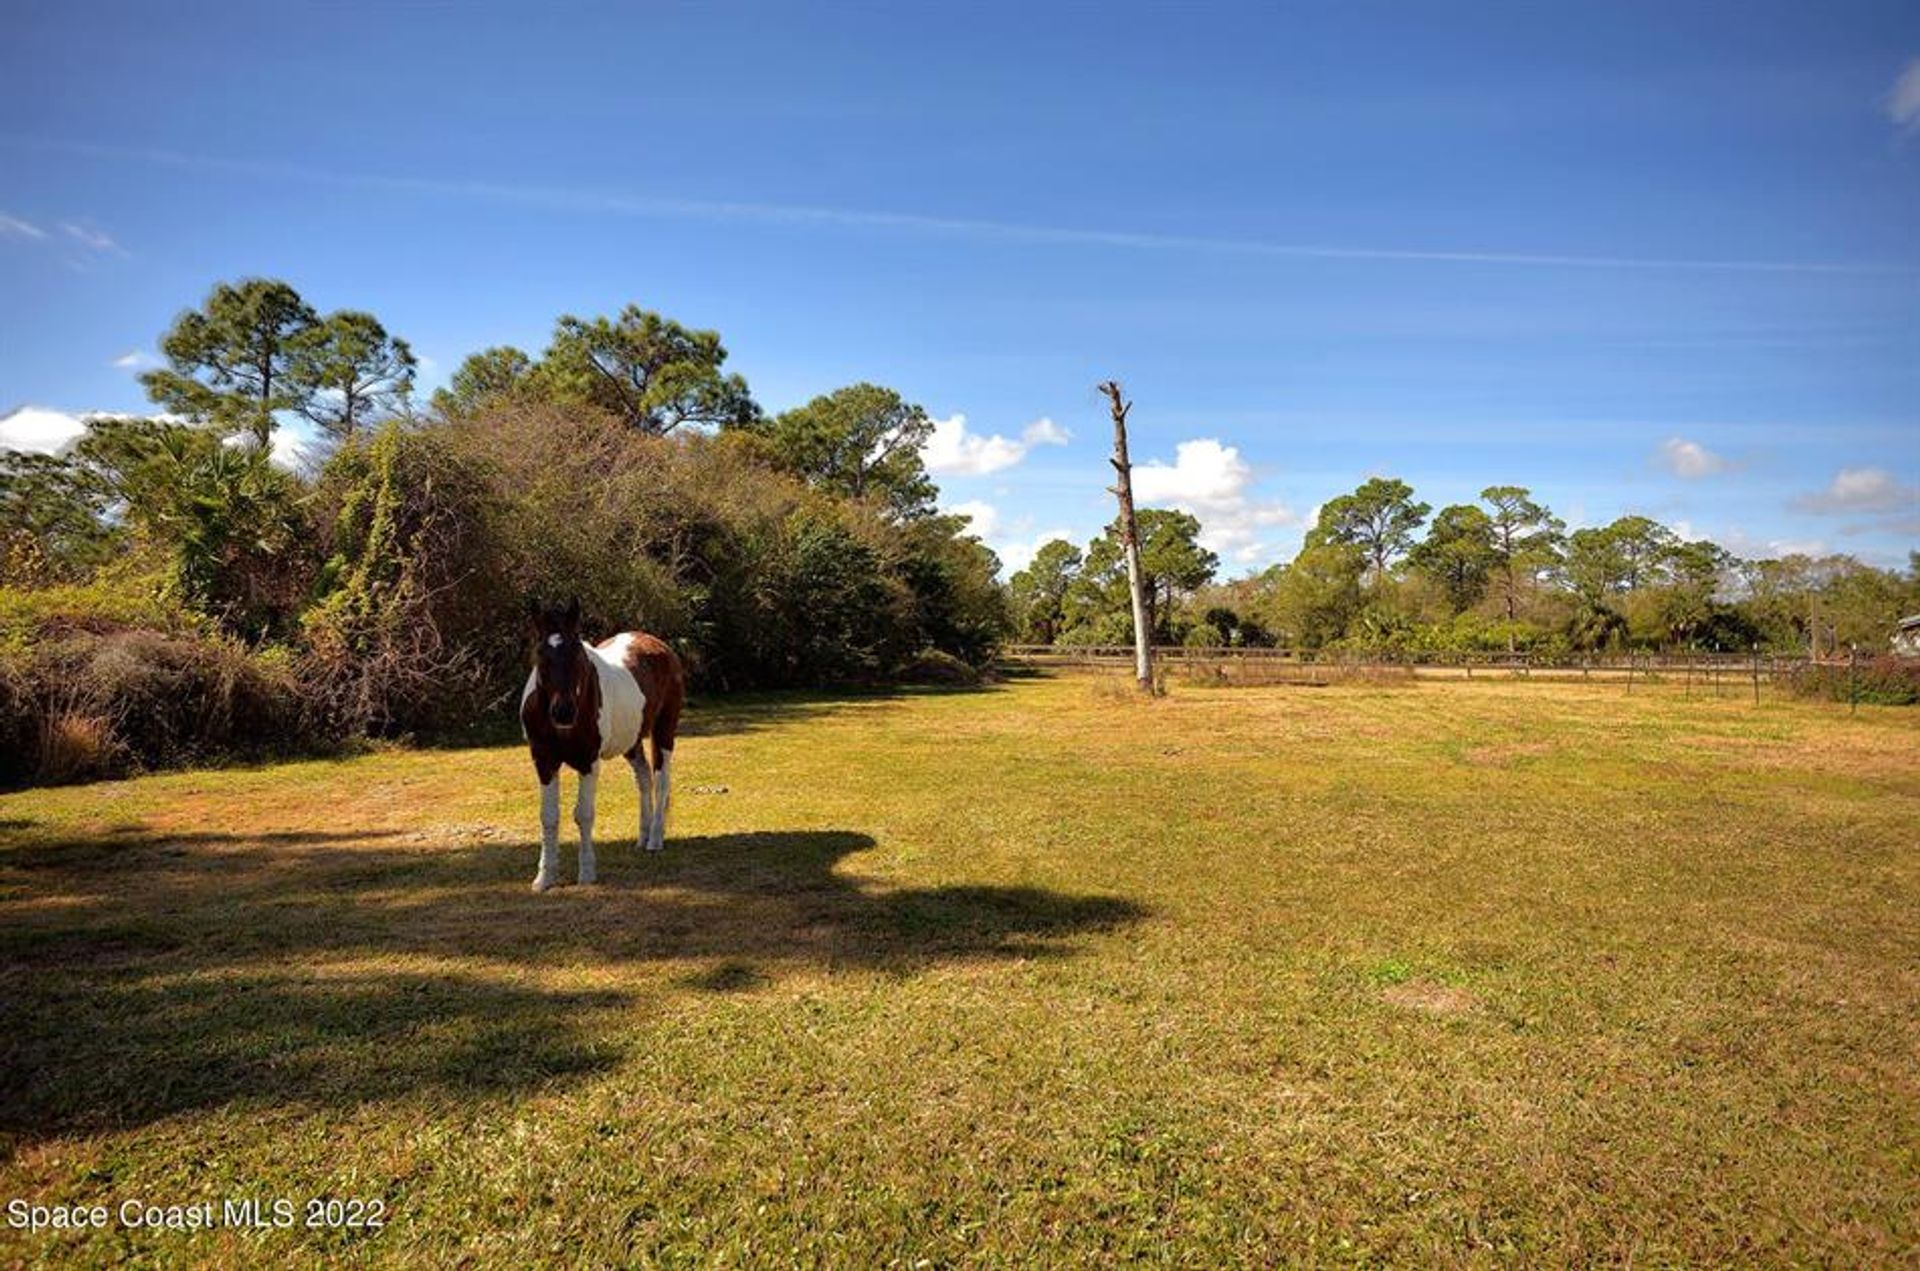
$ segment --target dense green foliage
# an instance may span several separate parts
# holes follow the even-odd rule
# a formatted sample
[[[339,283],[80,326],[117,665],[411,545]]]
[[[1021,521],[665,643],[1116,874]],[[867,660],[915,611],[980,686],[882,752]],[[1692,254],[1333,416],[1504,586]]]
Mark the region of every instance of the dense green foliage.
[[[211,728],[201,744],[139,744],[142,710],[166,710],[165,695],[96,691],[105,644],[142,650],[164,665],[259,669],[236,699],[272,701],[251,715],[264,750],[466,727],[495,716],[523,676],[526,599],[578,595],[594,632],[644,627],[676,643],[701,686],[736,688],[875,681],[985,666],[1008,625],[996,558],[953,517],[938,516],[920,452],[930,427],[924,412],[885,388],[859,383],[768,421],[738,376],[723,375],[720,338],[629,305],[616,319],[563,317],[540,361],[504,347],[469,358],[424,417],[407,412],[414,356],[371,315],[348,310],[321,317],[284,283],[252,280],[215,289],[202,309],[183,314],[162,342],[172,366],[146,378],[169,418],[94,418],[62,456],[5,455],[0,462],[0,613],[14,614],[1,655],[21,738],[9,740],[11,777],[82,775],[234,750],[231,727]],[[270,452],[276,427],[297,414],[319,426],[330,444],[305,474],[279,467]],[[55,740],[74,754],[46,763]]]
[[[1671,529],[1640,515],[1571,533],[1523,487],[1489,486],[1478,503],[1447,506],[1431,518],[1406,482],[1376,477],[1325,505],[1295,559],[1249,578],[1216,584],[1216,561],[1198,544],[1204,528],[1184,513],[1145,511],[1141,521],[1156,642],[1428,651],[1614,651],[1628,649],[1762,650],[1833,657],[1856,645],[1865,653],[1885,651],[1896,620],[1920,609],[1920,554],[1904,573],[1871,567],[1845,555],[1744,561],[1711,541],[1685,541]],[[1063,540],[1046,543],[1010,584],[1016,635],[1024,641],[1122,645],[1132,638],[1124,573],[1112,529],[1083,553]]]

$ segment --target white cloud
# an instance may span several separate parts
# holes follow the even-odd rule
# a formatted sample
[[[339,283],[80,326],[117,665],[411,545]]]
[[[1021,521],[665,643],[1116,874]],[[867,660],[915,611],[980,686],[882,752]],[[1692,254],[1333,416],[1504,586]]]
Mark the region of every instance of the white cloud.
[[[949,514],[964,516],[969,519],[968,532],[978,537],[997,554],[1002,564],[1002,576],[1009,577],[1027,566],[1042,545],[1056,538],[1078,543],[1082,538],[1065,529],[1055,529],[1033,534],[1031,518],[1020,517],[1009,524],[996,506],[980,500],[967,500],[942,509]]]
[[[1824,490],[1799,497],[1791,504],[1795,509],[1819,514],[1840,513],[1871,513],[1892,512],[1920,505],[1920,488],[1902,485],[1890,471],[1877,467],[1842,468]]]
[[[0,448],[53,454],[59,452],[82,434],[91,419],[126,414],[122,412],[88,412],[72,413],[34,406],[23,406],[0,418]],[[318,457],[310,439],[297,434],[289,427],[281,426],[274,431],[271,453],[272,460],[283,468],[296,471]],[[183,423],[181,416],[162,413],[145,417]],[[228,444],[242,444],[247,437],[240,435],[228,439]]]
[[[1179,443],[1172,466],[1158,460],[1134,466],[1132,477],[1136,501],[1142,505],[1172,507],[1190,512],[1201,521],[1200,543],[1236,564],[1254,564],[1272,552],[1264,532],[1278,526],[1300,524],[1299,516],[1280,502],[1252,497],[1253,471],[1236,448],[1212,439],[1198,439]]]
[[[0,237],[15,237],[31,239],[44,239],[46,235],[45,231],[30,223],[0,212]]]
[[[160,364],[160,360],[152,354],[140,349],[134,349],[112,360],[111,366],[121,369],[135,370]]]
[[[999,510],[992,505],[980,500],[969,500],[954,505],[944,510],[951,514],[967,517],[969,521],[968,531],[984,540],[992,540],[996,535],[1000,526]]]
[[[1825,540],[1764,538],[1753,535],[1741,527],[1735,526],[1712,536],[1716,542],[1738,557],[1748,560],[1779,559],[1790,555],[1821,556],[1828,551]]]
[[[1884,105],[1888,116],[1896,126],[1908,132],[1920,131],[1920,57],[1909,60],[1895,80]]]
[[[1017,441],[997,434],[986,436],[968,431],[965,414],[957,413],[946,419],[933,421],[933,431],[924,448],[924,460],[929,471],[937,475],[984,475],[1010,468],[1020,463],[1034,446],[1066,444],[1070,434],[1048,418],[1037,419],[1025,429]]]
[[[1728,460],[1693,441],[1675,437],[1662,442],[1657,451],[1657,460],[1674,475],[1687,479],[1696,479],[1727,472],[1734,466]]]
[[[124,249],[109,235],[102,231],[95,230],[70,222],[61,222],[59,227],[68,238],[93,251],[126,254]]]
[[[1070,530],[1057,528],[1013,539],[1005,539],[989,544],[1000,558],[1004,575],[1008,577],[1026,568],[1044,545],[1056,539],[1079,545],[1085,541],[1086,536],[1076,534]]]
[[[23,406],[0,418],[0,449],[53,453],[62,449],[84,431],[86,415],[78,416],[41,407]]]

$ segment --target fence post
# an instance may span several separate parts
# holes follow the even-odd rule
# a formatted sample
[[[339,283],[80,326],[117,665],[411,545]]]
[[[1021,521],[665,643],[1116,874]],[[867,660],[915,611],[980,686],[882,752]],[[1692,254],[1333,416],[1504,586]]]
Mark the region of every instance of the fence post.
[[[1857,715],[1857,645],[1850,645],[1849,662],[1849,692],[1850,714]]]
[[[1760,672],[1759,645],[1757,641],[1753,647],[1752,674],[1754,702],[1756,706],[1760,705]]]

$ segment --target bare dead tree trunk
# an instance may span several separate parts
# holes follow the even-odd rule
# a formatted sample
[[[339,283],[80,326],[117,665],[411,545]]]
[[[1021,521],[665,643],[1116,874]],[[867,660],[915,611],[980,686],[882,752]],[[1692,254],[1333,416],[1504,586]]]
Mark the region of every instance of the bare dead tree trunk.
[[[1110,460],[1117,473],[1117,483],[1111,490],[1118,499],[1122,543],[1127,569],[1132,607],[1136,661],[1136,678],[1141,691],[1150,693],[1153,687],[1151,639],[1131,481],[1131,468],[1127,445],[1126,418],[1132,403],[1123,401],[1121,385],[1111,379],[1097,387],[1109,399],[1115,434],[1115,450]]]

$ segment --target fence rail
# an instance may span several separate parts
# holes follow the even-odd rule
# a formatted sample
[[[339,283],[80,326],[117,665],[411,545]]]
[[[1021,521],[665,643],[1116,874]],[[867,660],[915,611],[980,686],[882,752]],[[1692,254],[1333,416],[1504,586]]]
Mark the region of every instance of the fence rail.
[[[1698,651],[1551,654],[1493,651],[1432,651],[1155,646],[1155,660],[1169,669],[1227,681],[1318,682],[1348,674],[1374,672],[1471,679],[1478,675],[1517,678],[1594,679],[1665,682],[1676,678],[1688,687],[1696,682],[1714,688],[1743,681],[1773,685],[1810,661],[1805,657],[1754,652]],[[1134,655],[1132,646],[1070,646],[1029,644],[1008,646],[1004,654],[1012,660],[1040,665],[1131,666]]]

